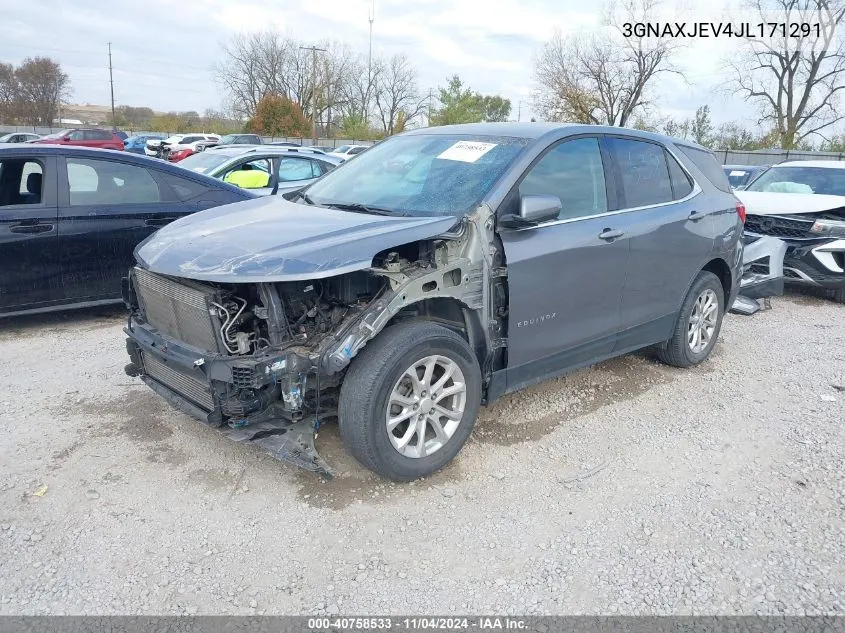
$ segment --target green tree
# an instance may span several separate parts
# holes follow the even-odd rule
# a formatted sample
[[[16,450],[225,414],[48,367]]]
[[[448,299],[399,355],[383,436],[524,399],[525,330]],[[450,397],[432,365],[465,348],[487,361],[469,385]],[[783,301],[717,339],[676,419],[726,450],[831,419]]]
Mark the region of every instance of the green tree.
[[[264,95],[258,103],[250,125],[253,132],[269,136],[297,136],[302,137],[307,135],[311,127],[300,106],[296,103],[283,95],[269,93]]]
[[[506,121],[511,111],[511,102],[496,95],[482,95],[465,86],[457,74],[450,78],[447,87],[439,87],[439,100],[441,107],[432,113],[430,125],[444,125],[490,121]]]
[[[689,133],[692,139],[699,144],[705,146],[711,146],[712,137],[714,130],[710,116],[710,110],[708,105],[704,105],[697,108],[694,117],[689,123]]]
[[[484,120],[490,122],[502,122],[507,121],[511,111],[511,104],[510,100],[504,99],[501,96],[495,95],[493,96],[483,96],[482,102],[484,113]]]
[[[757,137],[745,127],[735,122],[730,122],[720,125],[712,137],[711,144],[711,148],[723,150],[727,149],[742,150],[749,150],[760,149],[766,146],[763,139]]]

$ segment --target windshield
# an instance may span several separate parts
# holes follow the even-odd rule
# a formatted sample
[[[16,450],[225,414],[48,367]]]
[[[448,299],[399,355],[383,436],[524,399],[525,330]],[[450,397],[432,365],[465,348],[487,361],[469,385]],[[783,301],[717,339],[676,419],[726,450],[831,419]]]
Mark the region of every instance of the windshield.
[[[221,137],[218,144],[222,145],[231,144],[235,143],[235,142],[238,137],[237,135],[225,135]]]
[[[69,129],[65,129],[42,137],[44,139],[59,139],[63,137],[71,132]]]
[[[220,153],[210,152],[203,152],[191,155],[178,163],[181,167],[189,169],[197,173],[206,174],[215,168],[231,160],[231,156],[228,156],[225,151]]]
[[[758,177],[747,187],[746,191],[837,195],[845,196],[845,169],[813,167],[790,166],[788,167],[772,167]]]
[[[338,147],[333,151],[336,153],[345,153],[352,147],[349,145],[343,145],[339,147]]]
[[[313,184],[307,191],[310,200],[316,205],[363,205],[406,215],[428,216],[437,215],[463,215],[476,206],[527,144],[527,139],[508,137],[488,137],[432,134],[393,137],[337,168]]]
[[[7,135],[0,136],[0,142],[6,142],[14,135],[12,134],[5,134]]]
[[[727,169],[726,167],[725,172],[728,177],[730,185],[735,188],[746,184],[752,174],[752,170],[740,168]]]

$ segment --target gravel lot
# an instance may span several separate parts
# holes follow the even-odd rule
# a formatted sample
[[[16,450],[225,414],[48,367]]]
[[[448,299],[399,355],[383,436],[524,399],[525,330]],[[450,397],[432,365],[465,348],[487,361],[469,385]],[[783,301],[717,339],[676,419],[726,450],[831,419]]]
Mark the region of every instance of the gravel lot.
[[[344,455],[335,427],[322,430],[317,445],[342,476],[327,483],[223,437],[173,410],[137,380],[124,376],[123,314],[98,311],[0,322],[0,575],[0,614],[255,614],[367,613],[630,614],[843,613],[845,609],[845,306],[796,294],[773,301],[773,309],[750,317],[728,316],[714,358],[691,372],[666,368],[644,354],[618,359],[506,398],[483,413],[470,442],[449,469],[425,481],[403,486],[379,481]]]

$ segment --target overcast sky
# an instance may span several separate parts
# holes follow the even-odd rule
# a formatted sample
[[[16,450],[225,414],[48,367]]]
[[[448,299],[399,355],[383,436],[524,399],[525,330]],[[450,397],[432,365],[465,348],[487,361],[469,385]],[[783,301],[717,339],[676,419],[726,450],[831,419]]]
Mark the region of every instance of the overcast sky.
[[[201,113],[206,107],[220,108],[224,97],[214,80],[213,65],[221,59],[220,45],[238,31],[253,31],[271,27],[303,40],[338,39],[365,53],[367,49],[369,0],[108,0],[39,0],[32,2],[0,0],[4,17],[3,36],[0,40],[0,60],[17,64],[26,56],[45,55],[58,59],[72,80],[72,103],[109,104],[107,41],[112,40],[116,104],[149,107],[159,110],[195,110]],[[406,53],[418,70],[422,93],[445,83],[447,77],[456,73],[475,91],[501,94],[512,101],[514,119],[521,109],[522,121],[531,117],[532,57],[557,26],[565,33],[600,28],[601,0],[376,0],[373,43],[375,54]],[[719,70],[733,43],[723,39],[687,40],[689,46],[676,61],[687,74],[688,84],[674,78],[660,83],[658,105],[663,113],[679,117],[691,116],[697,106],[709,103],[715,122],[753,119],[753,112],[742,100],[714,93],[724,74]],[[687,17],[719,21],[720,13],[715,2],[711,9]]]

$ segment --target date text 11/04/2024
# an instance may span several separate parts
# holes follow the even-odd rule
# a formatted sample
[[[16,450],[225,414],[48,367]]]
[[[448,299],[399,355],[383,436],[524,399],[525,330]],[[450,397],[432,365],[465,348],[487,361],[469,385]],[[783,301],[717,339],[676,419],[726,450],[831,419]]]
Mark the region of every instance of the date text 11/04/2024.
[[[509,630],[518,631],[526,628],[525,620],[508,617],[416,617],[402,618],[380,617],[320,617],[308,619],[308,630],[317,631],[329,630],[333,631],[358,630],[389,630],[404,631],[427,630]]]
[[[743,22],[737,24],[706,22],[629,22],[622,25],[622,33],[624,37],[642,37],[701,38],[734,37],[739,38],[762,38],[785,37],[795,38],[820,37],[822,32],[822,24],[803,22],[761,22],[757,23]]]

